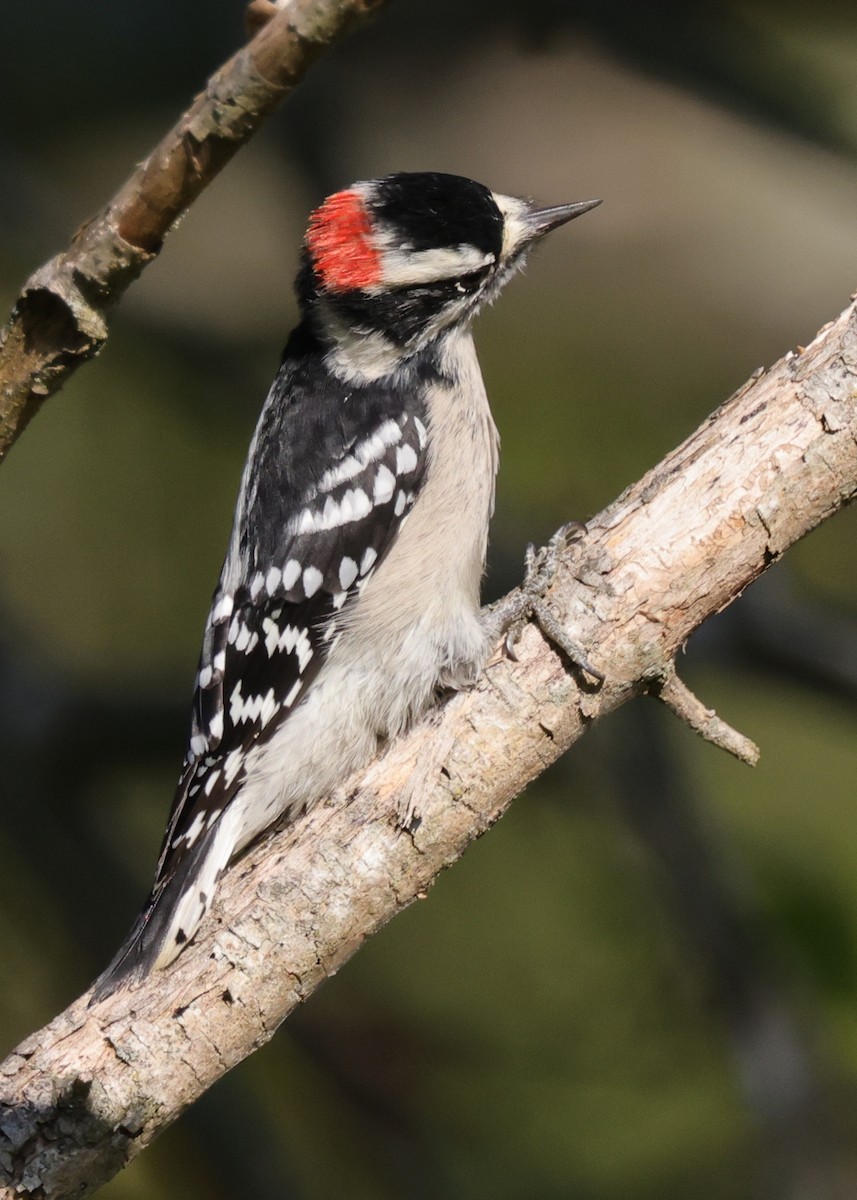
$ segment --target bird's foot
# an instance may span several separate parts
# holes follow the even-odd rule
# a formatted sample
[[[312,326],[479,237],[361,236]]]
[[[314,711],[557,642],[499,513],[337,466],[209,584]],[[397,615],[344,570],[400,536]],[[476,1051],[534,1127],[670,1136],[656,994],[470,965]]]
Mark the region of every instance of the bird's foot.
[[[590,663],[583,649],[572,639],[548,606],[544,597],[555,579],[562,551],[573,541],[578,541],[586,532],[586,526],[580,522],[573,521],[562,526],[552,537],[546,546],[537,549],[529,543],[525,557],[525,576],[521,587],[492,608],[490,612],[490,619],[495,626],[497,636],[503,635],[504,652],[514,661],[518,661],[515,648],[528,621],[533,619],[545,637],[579,667],[599,683],[604,681],[604,675]]]

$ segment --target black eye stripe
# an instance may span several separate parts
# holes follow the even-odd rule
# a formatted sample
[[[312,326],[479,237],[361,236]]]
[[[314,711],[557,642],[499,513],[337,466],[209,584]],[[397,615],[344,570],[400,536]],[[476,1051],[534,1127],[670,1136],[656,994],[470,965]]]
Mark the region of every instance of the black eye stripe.
[[[484,281],[491,272],[493,264],[488,264],[475,270],[459,276],[456,281],[456,286],[459,291],[470,292],[476,290]]]

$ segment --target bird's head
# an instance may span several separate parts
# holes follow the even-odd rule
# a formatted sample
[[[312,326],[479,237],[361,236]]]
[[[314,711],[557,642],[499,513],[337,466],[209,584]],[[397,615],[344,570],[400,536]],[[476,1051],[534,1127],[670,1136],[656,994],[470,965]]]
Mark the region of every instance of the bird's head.
[[[359,182],[329,197],[310,216],[297,288],[302,307],[315,318],[319,334],[334,342],[356,346],[356,338],[374,339],[379,348],[388,345],[390,360],[417,352],[447,330],[466,325],[484,303],[491,301],[524,261],[529,247],[551,230],[598,205],[598,199],[542,209],[528,201],[499,194],[467,178],[439,173],[399,173],[377,180]]]

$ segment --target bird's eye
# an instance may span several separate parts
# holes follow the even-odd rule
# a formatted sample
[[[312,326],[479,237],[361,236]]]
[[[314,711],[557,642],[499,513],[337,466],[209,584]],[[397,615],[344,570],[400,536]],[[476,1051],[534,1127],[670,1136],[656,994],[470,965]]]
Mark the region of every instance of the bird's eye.
[[[471,294],[479,289],[486,278],[490,271],[490,265],[486,265],[472,272],[462,275],[456,280],[455,289],[459,294],[464,295]]]

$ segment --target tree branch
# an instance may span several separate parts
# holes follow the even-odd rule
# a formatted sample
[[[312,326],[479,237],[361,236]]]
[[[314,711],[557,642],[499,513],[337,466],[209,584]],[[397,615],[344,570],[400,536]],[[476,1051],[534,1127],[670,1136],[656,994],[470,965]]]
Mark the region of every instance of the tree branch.
[[[700,736],[751,766],[757,765],[760,755],[759,748],[748,738],[730,726],[712,710],[708,709],[676,675],[674,664],[669,664],[665,675],[660,675],[648,685],[650,693],[655,696]]]
[[[496,657],[476,690],[456,696],[354,779],[339,798],[252,849],[221,882],[218,902],[200,935],[171,968],[91,1009],[85,996],[20,1046],[0,1068],[0,1197],[84,1195],[108,1179],[222,1074],[270,1038],[281,1021],[385,922],[427,890],[435,876],[502,815],[513,797],[575,741],[591,722],[672,675],[675,654],[701,622],[727,605],[795,540],[847,503],[857,491],[857,307],[853,304],[805,350],[787,355],[770,372],[750,381],[665,460],[589,524],[588,537],[565,555],[549,603],[607,676],[600,689],[579,681],[531,625],[523,634],[517,663]],[[423,819],[407,834],[395,822],[396,797],[407,788]],[[700,706],[674,687],[681,708],[699,724]]]
[[[68,248],[41,268],[27,282],[0,337],[0,462],[47,396],[58,390],[74,370],[100,351],[108,335],[108,317],[127,287],[158,254],[164,239],[179,218],[286,95],[295,88],[315,59],[358,19],[381,7],[387,0],[290,0],[288,6],[276,12],[249,44],[232,57],[209,81],[203,92],[102,211],[79,228]]]

